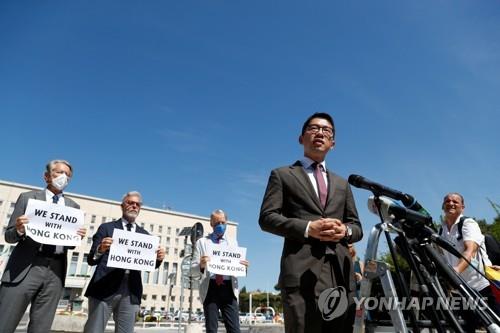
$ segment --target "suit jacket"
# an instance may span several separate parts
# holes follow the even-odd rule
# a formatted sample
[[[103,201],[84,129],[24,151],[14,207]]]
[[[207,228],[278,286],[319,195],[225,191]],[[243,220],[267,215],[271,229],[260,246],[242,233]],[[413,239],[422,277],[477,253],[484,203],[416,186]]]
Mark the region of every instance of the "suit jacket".
[[[209,234],[196,242],[196,246],[193,255],[192,264],[192,268],[193,272],[201,274],[201,279],[199,291],[200,298],[202,303],[203,303],[207,295],[209,287],[210,278],[210,274],[207,269],[203,269],[203,273],[200,268],[200,257],[208,254],[208,246],[212,241]],[[235,298],[238,300],[239,295],[238,280],[235,276],[230,276],[231,280],[232,288]],[[237,243],[229,239],[224,238],[228,243],[229,246],[237,246]]]
[[[27,275],[31,268],[41,244],[35,241],[25,234],[19,237],[15,226],[17,218],[25,213],[27,205],[29,199],[33,199],[46,201],[46,195],[45,190],[38,190],[22,193],[17,200],[7,228],[5,232],[5,240],[9,243],[17,243],[10,257],[2,277],[2,282],[15,283],[21,282]],[[78,204],[66,196],[64,198],[65,205],[74,208],[81,208]],[[65,255],[64,260],[64,267],[62,279],[63,285],[65,280],[67,263],[67,259]],[[71,249],[75,247],[64,247],[64,254],[66,254],[68,249]]]
[[[107,265],[109,250],[104,253],[98,258],[94,259],[98,247],[101,243],[102,239],[106,237],[112,237],[115,228],[123,230],[123,223],[121,218],[117,220],[101,224],[93,237],[93,242],[87,259],[89,266],[97,265],[96,269],[93,275],[85,293],[85,297],[92,297],[101,300],[105,300],[114,295],[119,289],[125,273],[124,269],[109,267]],[[140,304],[142,296],[143,290],[141,271],[134,270],[130,270],[128,284],[132,304]],[[145,229],[136,224],[135,228],[135,232],[150,235]],[[158,268],[162,262],[157,260],[156,267]]]
[[[331,248],[336,254],[339,270],[335,270],[335,275],[341,274],[341,277],[335,276],[336,280],[342,278],[347,289],[355,290],[355,282],[352,263],[345,240],[338,242],[323,242],[310,237],[306,238],[305,233],[308,222],[321,218],[337,218],[352,229],[351,242],[359,241],[362,237],[362,230],[351,189],[346,180],[327,170],[328,186],[328,193],[326,207],[322,206],[311,182],[301,163],[298,161],[293,165],[276,169],[271,172],[261,208],[259,222],[262,230],[284,237],[284,245],[281,259],[279,285],[282,288],[302,287],[307,284],[309,289],[320,279],[327,247]],[[334,287],[339,284],[332,280],[331,285],[324,287]],[[316,297],[319,290],[315,290]]]

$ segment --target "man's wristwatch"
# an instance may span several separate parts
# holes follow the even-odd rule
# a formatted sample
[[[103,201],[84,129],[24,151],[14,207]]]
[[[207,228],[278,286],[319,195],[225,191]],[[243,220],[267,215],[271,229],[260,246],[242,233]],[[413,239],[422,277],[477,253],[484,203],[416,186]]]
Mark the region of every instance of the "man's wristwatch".
[[[345,234],[344,239],[348,240],[346,241],[350,240],[350,239],[352,235],[352,228],[351,230],[350,226],[346,225],[346,230]]]

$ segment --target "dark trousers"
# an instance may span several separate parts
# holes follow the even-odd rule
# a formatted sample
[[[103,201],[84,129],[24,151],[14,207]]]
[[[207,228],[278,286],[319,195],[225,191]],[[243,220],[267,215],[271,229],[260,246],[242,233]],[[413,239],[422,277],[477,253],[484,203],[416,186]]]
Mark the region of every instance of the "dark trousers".
[[[207,295],[203,304],[205,319],[206,333],[217,333],[218,325],[219,309],[221,312],[227,333],[240,333],[239,314],[238,304],[233,292],[231,282],[230,280],[225,280],[223,284],[219,286],[215,283],[215,280],[210,280],[210,282]]]
[[[355,291],[355,285],[354,281],[351,277],[351,272],[350,268],[346,268],[343,272],[335,255],[326,255],[321,270],[317,276],[309,272],[304,273],[301,278],[301,282],[300,286],[282,289],[282,299],[284,310],[285,333],[343,333],[352,332],[355,316],[355,305],[354,301]],[[324,320],[318,305],[319,296],[326,288],[341,287],[346,291],[347,307],[345,311],[337,317],[331,320]],[[347,262],[351,268],[352,263]]]
[[[483,325],[483,324],[479,319],[478,315],[472,310],[466,310],[462,312],[462,316],[465,322],[463,329],[468,333],[471,332],[475,332],[477,328]],[[495,298],[489,286],[479,291],[480,295],[486,300],[489,307],[499,315],[498,306],[496,302]]]

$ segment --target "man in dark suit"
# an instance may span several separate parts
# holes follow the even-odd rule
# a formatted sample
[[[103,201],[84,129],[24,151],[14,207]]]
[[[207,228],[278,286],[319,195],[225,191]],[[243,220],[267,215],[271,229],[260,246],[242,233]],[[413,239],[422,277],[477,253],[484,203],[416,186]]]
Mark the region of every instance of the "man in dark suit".
[[[145,229],[139,226],[135,222],[142,205],[142,198],[139,192],[133,191],[124,195],[121,206],[122,212],[122,219],[101,224],[93,238],[93,242],[88,257],[88,264],[97,266],[85,293],[89,300],[89,312],[88,319],[85,325],[84,332],[89,333],[95,333],[104,332],[109,318],[112,312],[115,323],[115,333],[134,333],[134,326],[137,312],[139,312],[143,289],[140,271],[115,268],[107,266],[109,249],[113,241],[112,237],[114,229],[120,229],[145,234],[149,234]],[[165,257],[165,249],[160,247],[157,251],[156,265],[157,269]]]
[[[25,212],[29,198],[33,199],[50,202],[75,208],[79,208],[78,204],[68,197],[64,196],[63,191],[71,178],[73,171],[71,166],[66,160],[53,160],[47,164],[44,178],[47,184],[46,189],[27,192],[20,195],[17,201],[5,233],[5,240],[9,243],[17,243],[9,259],[2,277],[0,288],[0,325],[2,333],[14,332],[27,307],[31,303],[28,333],[38,332],[43,333],[49,332],[54,318],[57,307],[64,285],[67,263],[67,251],[70,247],[43,245],[35,241],[26,235],[25,224],[29,222]],[[81,237],[85,236],[86,230],[82,228],[77,232]]]
[[[279,284],[281,290],[284,309],[285,329],[286,333],[351,332],[354,320],[355,308],[353,300],[356,287],[352,262],[347,246],[348,242],[358,242],[362,237],[362,231],[350,186],[347,181],[326,169],[325,157],[335,144],[335,128],[333,120],[328,113],[315,113],[307,119],[303,125],[299,141],[304,147],[304,158],[289,166],[275,169],[271,173],[261,208],[259,223],[262,229],[285,238],[281,261]]]

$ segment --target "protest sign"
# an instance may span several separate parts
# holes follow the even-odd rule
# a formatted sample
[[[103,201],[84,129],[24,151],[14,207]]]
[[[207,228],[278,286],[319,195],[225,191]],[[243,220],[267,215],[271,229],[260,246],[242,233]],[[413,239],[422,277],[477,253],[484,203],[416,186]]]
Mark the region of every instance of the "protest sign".
[[[246,267],[240,263],[241,260],[245,260],[246,254],[246,248],[238,247],[231,247],[226,245],[216,244],[212,244],[208,247],[208,251],[207,255],[211,258],[207,265],[207,270],[211,273],[230,276],[246,276]]]
[[[156,236],[127,231],[115,228],[112,236],[113,240],[110,249],[107,264],[110,267],[143,271],[154,271],[156,263],[156,253],[159,243],[159,238]]]
[[[26,230],[26,235],[39,243],[46,244],[66,246],[79,246],[81,243],[81,238],[77,233],[78,229],[84,226],[84,213],[82,210],[52,203],[29,198],[25,213],[29,221],[25,226]]]

